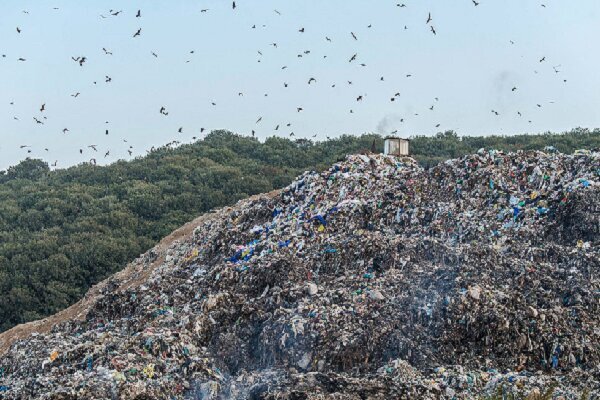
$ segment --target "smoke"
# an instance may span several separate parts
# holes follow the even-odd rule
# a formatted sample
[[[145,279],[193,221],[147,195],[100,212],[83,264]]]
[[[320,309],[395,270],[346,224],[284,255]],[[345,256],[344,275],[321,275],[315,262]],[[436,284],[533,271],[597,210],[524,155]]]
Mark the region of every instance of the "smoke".
[[[376,129],[377,133],[382,134],[387,134],[397,129],[401,126],[402,122],[402,117],[396,114],[388,114],[381,119],[377,125]]]
[[[506,111],[507,104],[511,102],[512,88],[517,81],[517,74],[508,70],[504,70],[497,73],[493,79],[493,85],[495,104],[494,102],[493,106],[496,110],[502,112]]]

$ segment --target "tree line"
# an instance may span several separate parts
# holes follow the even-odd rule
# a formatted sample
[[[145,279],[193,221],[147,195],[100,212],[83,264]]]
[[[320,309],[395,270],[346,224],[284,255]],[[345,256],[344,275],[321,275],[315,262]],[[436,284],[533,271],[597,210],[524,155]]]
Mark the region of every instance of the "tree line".
[[[331,140],[315,142],[305,139],[292,140],[273,136],[263,142],[226,131],[213,131],[202,140],[175,148],[163,147],[130,161],[119,161],[107,166],[79,165],[65,169],[51,171],[47,163],[36,159],[28,159],[0,173],[0,322],[0,330],[5,330],[17,324],[45,317],[63,309],[80,299],[91,286],[119,270],[182,224],[211,209],[235,203],[238,199],[284,187],[305,170],[323,170],[347,154],[383,148],[383,137],[373,134],[358,136],[345,135]],[[567,154],[581,148],[600,148],[600,130],[576,129],[562,134],[471,137],[460,137],[453,131],[440,133],[433,137],[417,136],[411,138],[411,154],[425,167],[441,161],[474,152],[483,147],[509,151],[539,149],[551,146]]]

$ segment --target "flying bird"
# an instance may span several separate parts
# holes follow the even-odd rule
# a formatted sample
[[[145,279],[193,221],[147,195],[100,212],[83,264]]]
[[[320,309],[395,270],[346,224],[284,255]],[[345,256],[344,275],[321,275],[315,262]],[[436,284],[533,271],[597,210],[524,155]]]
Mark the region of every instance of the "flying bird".
[[[426,23],[427,24],[429,24],[432,20],[431,13],[429,13],[428,16]]]
[[[138,9],[136,16],[136,18],[140,18],[141,16],[141,10]]]
[[[236,3],[234,0],[232,4],[232,9],[234,9],[235,11],[236,7]]]
[[[355,39],[353,40],[358,40],[356,34],[355,36],[354,32],[351,32],[351,36]]]
[[[437,34],[435,28],[432,26],[430,26],[430,28],[431,32],[435,35]]]
[[[84,66],[83,65],[87,60],[87,58],[83,56],[80,56],[76,58],[75,57],[71,57],[73,61],[78,62],[80,66]]]
[[[133,36],[134,38],[141,35],[141,28],[139,28],[134,34]]]

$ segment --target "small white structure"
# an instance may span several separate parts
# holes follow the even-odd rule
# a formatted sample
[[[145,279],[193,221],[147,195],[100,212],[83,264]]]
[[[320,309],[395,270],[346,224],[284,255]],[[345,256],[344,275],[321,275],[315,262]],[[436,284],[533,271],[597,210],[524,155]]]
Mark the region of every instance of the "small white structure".
[[[384,138],[384,155],[403,156],[409,156],[409,141],[410,140],[391,136],[389,136]]]

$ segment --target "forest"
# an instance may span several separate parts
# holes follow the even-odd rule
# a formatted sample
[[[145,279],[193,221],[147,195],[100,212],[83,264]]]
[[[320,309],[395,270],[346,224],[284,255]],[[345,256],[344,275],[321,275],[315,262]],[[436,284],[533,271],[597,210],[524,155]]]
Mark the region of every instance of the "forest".
[[[63,309],[80,299],[91,286],[117,271],[182,224],[211,209],[231,204],[248,196],[283,187],[305,170],[323,170],[347,154],[383,148],[383,137],[372,133],[359,136],[344,135],[327,141],[293,140],[273,136],[263,141],[222,130],[210,132],[203,140],[177,147],[163,147],[152,151],[146,156],[105,166],[86,164],[52,171],[46,162],[30,158],[0,173],[0,331],[5,330],[17,324],[45,317]],[[591,130],[579,128],[568,132],[531,135],[462,137],[451,131],[431,136],[413,136],[410,143],[411,153],[423,166],[431,166],[441,161],[474,152],[481,148],[492,148],[506,151],[555,149],[569,154],[575,150],[600,148],[600,129]]]

